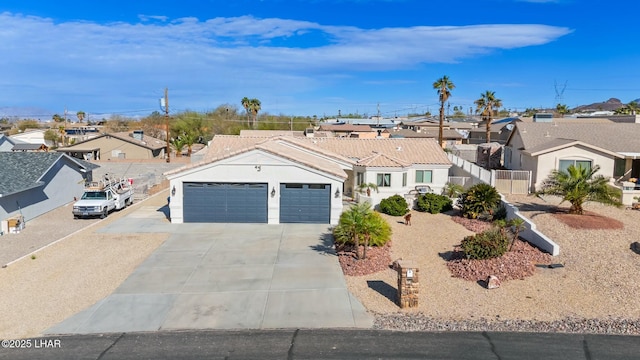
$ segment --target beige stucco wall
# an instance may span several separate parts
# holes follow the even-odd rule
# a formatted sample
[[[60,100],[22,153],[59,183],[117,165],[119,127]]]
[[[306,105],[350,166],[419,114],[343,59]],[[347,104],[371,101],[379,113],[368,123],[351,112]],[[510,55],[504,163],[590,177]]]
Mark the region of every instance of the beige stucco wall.
[[[580,146],[573,146],[538,156],[536,172],[532,176],[535,181],[535,186],[538,187],[542,182],[554,169],[558,169],[560,160],[587,160],[592,162],[592,166],[599,165],[601,168],[597,174],[609,178],[613,176],[614,168],[614,157],[611,155]]]
[[[118,152],[123,153],[126,160],[127,159],[152,159],[153,155],[152,151],[148,149],[132,143],[129,143],[117,138],[108,136],[104,136],[90,140],[82,144],[83,148],[89,147],[100,148],[100,160],[118,159]]]
[[[365,200],[371,202],[374,207],[379,204],[381,200],[397,194],[403,196],[412,190],[414,190],[416,185],[428,185],[436,194],[440,194],[444,186],[448,180],[450,165],[421,165],[416,167],[406,168],[368,168],[356,167],[356,172],[364,172],[364,183],[377,183],[377,174],[382,173],[387,173],[391,174],[391,187],[379,187],[377,192],[372,190],[370,196]],[[428,183],[421,183],[417,184],[415,181],[416,175],[416,170],[432,170],[432,182]],[[404,173],[407,173],[407,182],[406,186],[402,186]],[[354,182],[358,177],[354,175]],[[358,196],[358,198],[365,198],[364,196]],[[359,188],[354,185],[354,189]]]

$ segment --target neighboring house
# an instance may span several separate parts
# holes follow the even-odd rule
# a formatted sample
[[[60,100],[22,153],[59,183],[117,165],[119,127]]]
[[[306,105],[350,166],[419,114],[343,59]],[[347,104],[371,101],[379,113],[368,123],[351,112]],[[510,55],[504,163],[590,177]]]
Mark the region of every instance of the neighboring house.
[[[320,125],[318,131],[328,133],[335,137],[343,137],[364,138],[362,139],[370,138],[383,137],[382,132],[385,129],[374,129],[368,125],[355,125],[351,124],[333,125],[328,125],[324,124]]]
[[[435,128],[436,129],[421,129],[417,131],[412,130],[408,129],[388,129],[384,131],[389,137],[394,138],[432,138],[438,140],[439,136],[439,129]],[[445,141],[446,147],[452,146],[456,144],[462,144],[463,136],[458,131],[451,129],[443,129],[443,137]]]
[[[71,202],[82,194],[85,182],[92,180],[92,170],[99,167],[90,163],[74,159],[64,154],[52,152],[0,152],[0,215],[0,221],[16,215],[22,215],[27,221],[49,211]],[[71,210],[69,210],[69,218],[72,222]],[[64,224],[52,224],[52,226],[64,226]]]
[[[640,178],[640,124],[627,123],[536,122],[531,123],[521,122],[516,125],[504,148],[504,166],[509,169],[516,170],[532,170],[532,184],[536,189],[551,172],[557,169],[564,170],[570,165],[581,165],[589,168],[598,165],[602,168],[599,173],[609,178],[621,179]]]
[[[19,143],[14,145],[11,151],[20,151],[27,152],[25,151],[36,152],[47,152],[50,148],[44,144]]]
[[[12,151],[13,147],[17,144],[22,144],[23,142],[8,136],[1,134],[0,135],[0,152],[7,152]]]
[[[142,131],[135,131],[131,133],[126,132],[103,134],[75,144],[65,147],[56,149],[56,151],[65,153],[75,158],[89,160],[131,159],[137,159],[135,160],[165,158],[166,141],[144,135]]]
[[[285,136],[304,137],[306,136],[304,131],[280,130],[240,130],[240,137],[266,137]]]
[[[502,119],[493,120],[491,124],[490,137],[491,142],[496,142],[500,144],[505,144],[511,133],[516,123],[521,120],[517,118],[506,118]],[[468,144],[479,144],[486,143],[486,121],[479,123],[477,128],[469,129]]]
[[[360,195],[362,201],[371,201],[375,206],[383,198],[396,194],[405,195],[417,185],[430,185],[434,191],[440,191],[448,179],[448,171],[451,165],[446,155],[433,139],[394,139],[316,138],[215,136],[202,156],[202,161],[165,173],[170,182],[171,196],[170,207],[172,223],[195,222],[298,223],[319,223],[336,224],[343,209],[343,195],[353,195],[359,184],[378,183],[379,192],[373,191],[370,197]]]

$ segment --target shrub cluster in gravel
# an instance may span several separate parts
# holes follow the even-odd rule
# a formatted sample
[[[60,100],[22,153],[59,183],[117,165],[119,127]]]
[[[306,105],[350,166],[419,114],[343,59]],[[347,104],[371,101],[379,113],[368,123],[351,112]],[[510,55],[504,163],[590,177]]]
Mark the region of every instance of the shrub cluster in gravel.
[[[551,255],[543,252],[524,241],[518,240],[514,243],[512,250],[500,257],[482,260],[466,259],[463,252],[457,247],[451,254],[447,262],[447,266],[454,277],[472,281],[485,281],[489,275],[497,276],[501,281],[522,279],[535,274],[536,264],[542,264],[547,265],[551,263]]]
[[[534,275],[537,263],[547,265],[551,263],[551,255],[542,251],[525,241],[517,239],[510,251],[500,257],[482,260],[467,259],[459,246],[455,248],[448,256],[447,267],[451,272],[453,277],[460,278],[471,281],[485,281],[489,275],[497,276],[501,281],[521,279]],[[491,228],[492,223],[476,219],[470,219],[459,216],[451,216],[453,221],[462,225],[469,230],[479,233]]]

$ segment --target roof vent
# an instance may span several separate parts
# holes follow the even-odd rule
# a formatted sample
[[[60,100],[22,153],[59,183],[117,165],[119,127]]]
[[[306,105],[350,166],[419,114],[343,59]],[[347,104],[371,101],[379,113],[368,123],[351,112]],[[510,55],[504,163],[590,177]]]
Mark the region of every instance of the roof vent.
[[[545,137],[548,137],[546,138],[550,137],[550,135],[548,131],[545,132]]]
[[[403,147],[399,146],[395,149],[398,151],[402,151],[402,148]]]

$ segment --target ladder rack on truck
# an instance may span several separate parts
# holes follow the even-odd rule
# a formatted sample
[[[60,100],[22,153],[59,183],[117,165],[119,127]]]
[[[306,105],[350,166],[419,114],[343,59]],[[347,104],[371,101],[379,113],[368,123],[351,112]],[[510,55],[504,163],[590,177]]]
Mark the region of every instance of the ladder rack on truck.
[[[73,212],[74,218],[97,216],[105,218],[111,210],[119,210],[133,203],[133,188],[130,182],[126,179],[105,177],[103,180],[95,181],[86,184],[84,192],[80,200],[75,203],[73,207]]]

